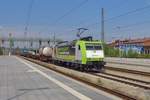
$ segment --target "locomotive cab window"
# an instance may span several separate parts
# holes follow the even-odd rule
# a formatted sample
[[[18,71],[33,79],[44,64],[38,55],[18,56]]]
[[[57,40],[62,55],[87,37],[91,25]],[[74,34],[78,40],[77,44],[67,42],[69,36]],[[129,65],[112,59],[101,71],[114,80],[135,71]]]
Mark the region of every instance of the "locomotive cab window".
[[[102,50],[102,47],[99,45],[92,45],[94,46],[90,45],[87,45],[86,48],[86,50]]]
[[[93,46],[86,46],[86,49],[89,50],[94,50]]]
[[[102,50],[102,47],[100,46],[95,46],[93,47],[97,50]]]

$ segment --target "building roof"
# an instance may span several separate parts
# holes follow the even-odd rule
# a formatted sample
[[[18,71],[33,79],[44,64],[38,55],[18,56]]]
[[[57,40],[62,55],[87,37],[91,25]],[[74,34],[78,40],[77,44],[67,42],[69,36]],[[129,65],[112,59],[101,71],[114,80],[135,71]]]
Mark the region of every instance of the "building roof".
[[[109,44],[109,45],[115,47],[113,46],[118,46],[120,44],[135,44],[145,46],[150,46],[150,38],[141,38],[143,39],[137,38],[139,39],[130,39],[120,40],[116,40]]]

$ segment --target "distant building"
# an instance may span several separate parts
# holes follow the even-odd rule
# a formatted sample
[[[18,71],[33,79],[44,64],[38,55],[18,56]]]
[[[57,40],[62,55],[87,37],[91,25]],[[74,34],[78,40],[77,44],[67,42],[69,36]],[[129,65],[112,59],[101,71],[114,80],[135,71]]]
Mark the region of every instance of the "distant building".
[[[142,39],[130,39],[120,40],[116,40],[109,44],[111,47],[120,48],[122,50],[127,52],[127,51],[131,49],[134,50],[134,51],[139,53],[140,54],[150,54],[150,38],[144,38]]]

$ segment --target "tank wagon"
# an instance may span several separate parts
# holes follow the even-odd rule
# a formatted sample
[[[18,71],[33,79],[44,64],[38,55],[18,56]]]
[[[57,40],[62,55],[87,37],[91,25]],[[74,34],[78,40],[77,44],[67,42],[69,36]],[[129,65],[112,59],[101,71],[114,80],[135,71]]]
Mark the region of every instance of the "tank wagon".
[[[97,70],[101,70],[105,64],[104,59],[104,53],[102,43],[101,41],[96,41],[92,40],[92,37],[85,37],[87,38],[83,38],[79,40],[75,40],[69,43],[70,42],[59,43],[61,44],[56,45],[54,49],[54,53],[55,55],[53,59],[56,60],[54,61],[60,64],[64,64],[69,66],[73,66],[73,68],[83,70],[91,70],[95,69]]]
[[[40,60],[47,62],[52,60],[52,52],[53,52],[51,47],[43,47],[39,49],[39,56]]]

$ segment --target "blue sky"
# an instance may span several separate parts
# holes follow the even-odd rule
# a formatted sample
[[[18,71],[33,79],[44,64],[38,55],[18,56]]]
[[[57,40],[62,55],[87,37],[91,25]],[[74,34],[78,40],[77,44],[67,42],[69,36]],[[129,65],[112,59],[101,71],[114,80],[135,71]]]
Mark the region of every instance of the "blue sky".
[[[76,29],[80,27],[85,27],[94,23],[101,22],[101,18],[100,13],[102,6],[105,10],[105,18],[106,20],[110,18],[114,17],[127,12],[150,5],[150,0],[89,0],[83,5],[79,8],[75,10],[56,23],[54,22],[59,18],[66,13],[71,9],[75,7],[85,0],[34,0],[31,16],[29,23],[28,37],[52,37],[54,33],[55,33],[57,37],[62,39],[69,40],[76,38],[76,34],[77,30]],[[108,21],[105,22],[105,36],[107,41],[111,41],[112,39],[125,38],[133,38],[150,37],[150,6],[149,8],[124,16]],[[0,0],[0,36],[7,36],[10,32],[16,37],[24,36],[24,29],[27,18],[27,14],[31,0]],[[88,28],[89,30],[83,35],[92,35],[95,39],[100,39],[100,35],[101,27],[99,23]]]

